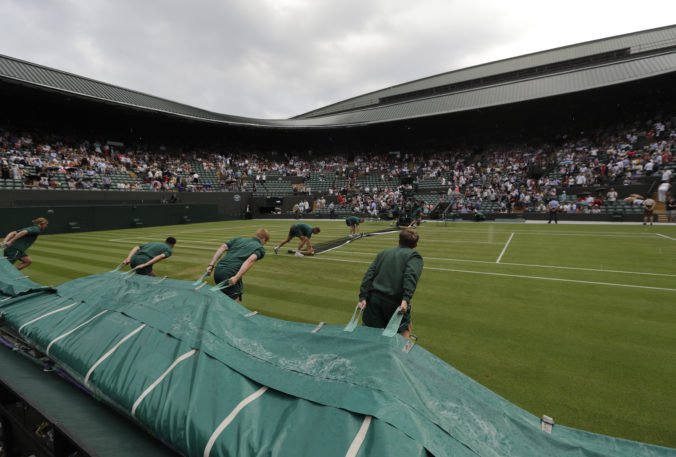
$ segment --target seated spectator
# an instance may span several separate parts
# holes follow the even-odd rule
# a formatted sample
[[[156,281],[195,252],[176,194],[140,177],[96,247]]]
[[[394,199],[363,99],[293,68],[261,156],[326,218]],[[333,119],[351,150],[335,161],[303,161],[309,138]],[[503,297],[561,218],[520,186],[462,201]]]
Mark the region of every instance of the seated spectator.
[[[623,202],[628,203],[634,206],[642,206],[644,201],[645,201],[645,198],[639,194],[631,194],[631,195],[625,198]]]

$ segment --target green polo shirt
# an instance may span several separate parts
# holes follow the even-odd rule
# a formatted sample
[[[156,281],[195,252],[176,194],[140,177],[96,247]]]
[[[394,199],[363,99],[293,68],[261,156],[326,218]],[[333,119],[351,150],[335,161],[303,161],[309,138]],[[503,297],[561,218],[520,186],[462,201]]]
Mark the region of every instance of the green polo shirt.
[[[39,226],[35,225],[35,226],[28,227],[17,230],[17,233],[24,231],[28,232],[24,236],[12,243],[12,247],[17,250],[24,252],[31,247],[41,233],[42,232]]]
[[[265,255],[265,250],[260,240],[255,237],[248,238],[242,237],[237,237],[225,243],[228,247],[228,251],[217,264],[215,268],[217,275],[230,277],[235,275],[239,270],[242,265],[252,254],[256,254],[258,260],[262,259]]]
[[[299,224],[295,224],[291,226],[289,233],[295,237],[299,237],[304,236],[311,239],[313,232],[312,233],[313,227],[307,224],[301,223]]]
[[[360,220],[358,217],[354,216],[348,216],[345,220],[347,225],[349,226],[356,225],[358,226],[360,224]]]
[[[371,292],[376,292],[390,299],[394,304],[404,300],[410,302],[414,294],[418,281],[423,269],[423,260],[421,255],[414,249],[399,247],[383,250],[379,253],[364,275],[360,290],[360,299],[366,299]]]
[[[161,254],[164,254],[166,258],[170,257],[172,254],[172,248],[168,244],[161,242],[152,242],[140,246],[140,248],[134,256],[141,256],[148,257],[149,260]]]

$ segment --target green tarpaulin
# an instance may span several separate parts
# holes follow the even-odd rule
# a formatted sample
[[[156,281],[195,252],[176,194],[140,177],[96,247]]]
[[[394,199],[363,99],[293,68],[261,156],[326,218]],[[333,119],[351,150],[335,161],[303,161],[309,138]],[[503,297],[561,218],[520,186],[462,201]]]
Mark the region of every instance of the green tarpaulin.
[[[385,337],[376,329],[361,327],[348,334],[341,327],[328,325],[313,333],[314,325],[281,321],[250,312],[221,293],[183,281],[136,276],[113,272],[74,280],[55,288],[56,294],[39,288],[11,298],[3,285],[0,311],[8,325],[55,361],[102,400],[131,416],[158,437],[187,456],[248,456],[271,455],[310,456],[539,456],[676,457],[676,450],[604,436],[556,425],[551,434],[541,431],[540,420],[473,381],[417,345],[405,353],[406,340],[399,336]],[[13,285],[22,280],[2,266],[0,284]]]

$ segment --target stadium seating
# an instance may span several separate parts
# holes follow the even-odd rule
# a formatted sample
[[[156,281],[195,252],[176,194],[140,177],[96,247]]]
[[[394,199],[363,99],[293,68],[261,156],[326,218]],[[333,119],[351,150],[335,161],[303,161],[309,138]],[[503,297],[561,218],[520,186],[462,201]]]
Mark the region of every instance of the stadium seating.
[[[338,203],[336,217],[354,213],[374,215],[388,213],[412,197],[428,214],[441,202],[448,202],[447,210],[463,214],[478,210],[484,213],[515,212],[546,212],[546,200],[555,196],[569,203],[578,198],[570,192],[581,186],[612,186],[621,191],[623,185],[641,183],[650,189],[667,169],[676,175],[676,130],[669,125],[661,138],[652,138],[650,133],[631,129],[595,132],[575,137],[560,145],[546,145],[536,149],[525,144],[505,146],[493,145],[481,153],[461,150],[413,155],[356,155],[350,158],[338,156],[304,160],[298,157],[285,157],[281,161],[254,154],[217,154],[208,152],[172,154],[104,145],[82,139],[79,143],[67,145],[52,134],[44,141],[0,130],[0,190],[36,189],[43,190],[176,191],[180,192],[239,191],[253,192],[255,196],[324,195],[333,200],[340,193],[346,200]],[[604,202],[593,210],[599,214],[638,214],[642,209],[619,202]],[[593,212],[584,205],[576,205],[575,213]],[[328,207],[314,207],[319,216],[329,214]]]

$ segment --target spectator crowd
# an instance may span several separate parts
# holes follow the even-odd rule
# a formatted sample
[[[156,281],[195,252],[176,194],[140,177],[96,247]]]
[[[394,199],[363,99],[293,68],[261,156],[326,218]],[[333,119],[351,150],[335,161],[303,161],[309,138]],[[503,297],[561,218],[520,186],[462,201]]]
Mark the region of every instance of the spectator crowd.
[[[249,191],[270,193],[274,183],[289,183],[288,189],[309,194],[313,191],[324,195],[298,206],[299,213],[327,209],[327,202],[363,214],[375,216],[396,211],[414,194],[423,212],[429,212],[440,201],[448,202],[449,211],[464,213],[483,211],[506,212],[529,210],[545,212],[547,201],[556,197],[561,201],[562,211],[595,213],[605,199],[617,201],[617,189],[646,177],[658,176],[660,181],[668,184],[674,167],[673,154],[676,147],[676,127],[669,122],[651,121],[623,129],[607,130],[561,138],[551,143],[485,146],[483,150],[461,149],[437,152],[339,156],[305,157],[246,152],[216,153],[207,151],[171,152],[162,147],[157,150],[127,147],[121,143],[97,141],[68,141],[55,137],[41,138],[0,130],[0,181],[19,183],[21,188],[88,190],[203,191]],[[566,194],[568,189],[593,186],[609,189],[606,195],[584,195],[569,201]]]

